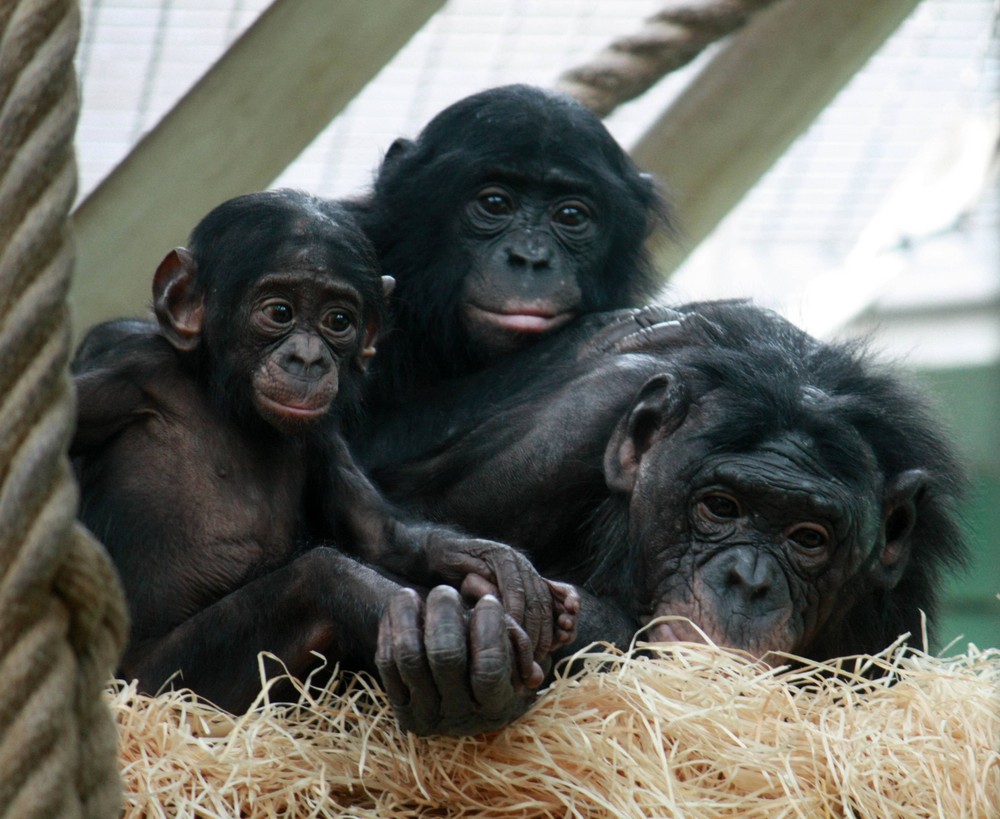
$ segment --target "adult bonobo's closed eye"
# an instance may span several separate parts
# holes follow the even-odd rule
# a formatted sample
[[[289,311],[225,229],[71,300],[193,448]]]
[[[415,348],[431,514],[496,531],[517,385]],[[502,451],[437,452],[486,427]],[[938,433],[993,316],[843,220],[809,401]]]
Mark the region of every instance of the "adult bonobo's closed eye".
[[[376,369],[377,393],[386,400],[398,399],[397,389],[464,374],[560,328],[581,314],[644,302],[655,287],[643,248],[644,241],[665,210],[650,177],[640,174],[597,117],[569,97],[537,88],[517,84],[476,93],[443,110],[414,141],[399,139],[390,148],[379,172],[371,200],[360,214],[386,272],[398,280],[393,302],[397,327],[382,345]]]

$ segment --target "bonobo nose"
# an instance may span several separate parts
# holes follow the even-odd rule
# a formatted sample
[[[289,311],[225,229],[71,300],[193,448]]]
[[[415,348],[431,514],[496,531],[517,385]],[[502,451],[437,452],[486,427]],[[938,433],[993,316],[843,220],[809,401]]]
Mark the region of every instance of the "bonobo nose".
[[[280,367],[290,375],[300,378],[317,378],[329,372],[332,365],[330,355],[325,345],[320,339],[313,337],[306,339],[293,339],[286,342],[287,348],[279,360]]]
[[[534,231],[522,231],[512,236],[507,249],[508,260],[514,265],[539,269],[549,266],[552,256],[550,239],[544,234]]]
[[[754,611],[757,607],[770,608],[787,597],[787,588],[780,570],[774,558],[751,547],[736,547],[726,551],[712,560],[709,565],[707,578],[718,594],[736,606],[747,606]]]

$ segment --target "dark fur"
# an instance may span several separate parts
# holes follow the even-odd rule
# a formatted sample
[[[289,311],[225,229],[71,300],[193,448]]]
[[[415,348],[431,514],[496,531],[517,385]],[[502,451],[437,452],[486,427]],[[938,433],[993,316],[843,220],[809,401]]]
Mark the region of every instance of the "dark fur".
[[[70,450],[81,487],[80,519],[105,543],[122,577],[133,621],[120,672],[153,693],[179,672],[181,684],[231,710],[246,709],[259,689],[258,651],[274,652],[291,675],[304,676],[317,667],[316,651],[347,668],[374,669],[382,617],[397,594],[409,605],[414,597],[391,576],[428,587],[441,582],[458,587],[473,577],[501,599],[480,600],[474,609],[489,626],[471,637],[455,590],[433,597],[450,618],[443,634],[461,650],[444,653],[466,671],[473,691],[488,670],[466,663],[464,652],[496,647],[528,679],[553,644],[572,637],[573,596],[559,598],[571,611],[554,613],[553,591],[523,557],[507,547],[406,518],[386,502],[356,466],[339,433],[340,416],[359,406],[361,377],[384,309],[383,283],[366,237],[343,207],[302,193],[280,191],[247,195],[221,204],[195,228],[188,248],[169,252],[154,276],[154,306],[160,325],[121,321],[99,327],[86,339],[74,365],[79,419]],[[504,724],[526,708],[531,695],[512,696],[515,679],[504,677],[510,696],[488,676],[501,701],[477,700],[458,712],[413,722],[401,711],[404,728],[462,733]],[[384,631],[418,654],[424,647],[406,642],[413,630],[389,624]],[[414,700],[431,685],[410,681]],[[390,663],[390,686],[402,686]],[[426,674],[440,670],[431,657]]]
[[[473,94],[444,110],[429,123],[415,142],[397,141],[380,169],[372,196],[359,214],[386,272],[398,281],[391,305],[398,327],[382,342],[374,370],[373,402],[397,401],[401,390],[474,371],[484,365],[483,353],[470,343],[456,316],[462,280],[477,262],[455,234],[456,215],[477,187],[490,180],[503,179],[516,188],[527,189],[556,172],[585,182],[586,190],[597,202],[601,231],[607,232],[607,250],[602,259],[592,260],[597,270],[581,277],[582,313],[642,304],[658,285],[642,245],[655,224],[663,220],[664,206],[651,180],[640,174],[597,117],[567,96],[529,86],[514,85]]]
[[[924,613],[933,635],[944,574],[965,565],[967,552],[958,511],[966,486],[963,470],[939,421],[921,393],[886,364],[876,363],[860,343],[820,343],[776,316],[739,303],[707,303],[680,308],[708,320],[692,326],[691,346],[676,356],[681,377],[694,384],[698,395],[720,388],[728,394],[725,422],[705,431],[714,452],[746,452],[782,431],[801,430],[820,443],[824,466],[832,477],[849,484],[855,481],[867,447],[873,452],[883,482],[912,469],[929,469],[930,480],[918,502],[918,517],[909,564],[898,584],[891,590],[870,588],[838,628],[806,652],[819,659],[881,650],[898,636],[908,632],[919,643]],[[590,560],[597,560],[599,568],[590,572],[585,585],[596,592],[626,598],[634,585],[635,543],[631,559],[609,560],[607,544],[618,542],[628,516],[620,498],[608,498],[597,516],[601,523],[589,537]],[[814,401],[802,402],[805,387],[822,393]]]
[[[923,611],[933,626],[943,574],[963,564],[967,552],[956,511],[965,481],[950,444],[922,397],[891,368],[874,363],[858,344],[822,344],[773,314],[739,302],[693,304],[678,309],[687,317],[666,345],[577,357],[582,339],[554,339],[490,368],[495,391],[469,400],[458,381],[447,393],[463,409],[452,414],[433,404],[411,411],[410,424],[422,430],[417,439],[438,435],[436,445],[396,463],[385,449],[375,477],[393,498],[422,512],[525,548],[542,572],[582,585],[593,594],[583,621],[596,629],[581,629],[581,639],[628,640],[638,624],[644,571],[640,568],[652,545],[631,539],[630,497],[609,491],[602,463],[607,443],[648,379],[667,372],[698,402],[709,394],[725,408],[721,421],[706,424],[700,434],[703,454],[747,452],[785,432],[804,433],[818,443],[818,457],[830,478],[857,488],[859,504],[882,504],[881,489],[909,470],[924,470],[927,478],[914,500],[916,513],[908,564],[894,587],[885,589],[867,580],[870,562],[839,582],[837,595],[848,616],[832,618],[827,628],[797,651],[821,659],[850,653],[878,651],[907,631],[919,639]],[[679,478],[661,489],[663,501],[689,490]],[[622,631],[620,612],[625,611],[632,626]],[[599,613],[603,601],[612,604],[606,619]],[[458,423],[440,424],[442,413]]]

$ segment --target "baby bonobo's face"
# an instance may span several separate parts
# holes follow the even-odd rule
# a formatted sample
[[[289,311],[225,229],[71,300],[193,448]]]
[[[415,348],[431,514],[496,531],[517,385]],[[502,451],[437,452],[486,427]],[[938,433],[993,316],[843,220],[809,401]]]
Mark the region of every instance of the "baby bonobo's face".
[[[257,410],[268,423],[283,432],[301,432],[330,413],[338,393],[341,371],[357,354],[363,332],[361,296],[355,288],[325,271],[297,268],[266,274],[256,282],[247,298],[249,307],[244,352],[250,370],[253,399]]]

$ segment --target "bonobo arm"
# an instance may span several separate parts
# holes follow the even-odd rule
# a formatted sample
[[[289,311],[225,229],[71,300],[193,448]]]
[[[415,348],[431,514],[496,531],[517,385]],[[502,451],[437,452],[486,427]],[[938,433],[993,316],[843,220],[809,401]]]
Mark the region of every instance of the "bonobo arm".
[[[76,396],[76,430],[70,446],[70,455],[75,456],[100,447],[143,413],[153,412],[153,399],[145,385],[151,373],[159,371],[161,380],[167,380],[176,365],[175,356],[162,339],[151,335],[131,338],[112,350],[105,350],[99,355],[95,353],[87,362],[87,366],[72,377]]]
[[[76,351],[70,365],[71,373],[76,374],[91,368],[111,350],[123,344],[129,344],[137,337],[156,335],[160,328],[154,320],[131,318],[121,318],[104,322],[93,327],[86,334]]]
[[[573,639],[578,601],[572,589],[550,583],[540,576],[525,556],[504,544],[467,536],[447,527],[408,520],[401,512],[386,501],[357,466],[340,438],[331,441],[327,467],[334,488],[330,496],[335,502],[335,526],[346,527],[349,541],[356,544],[362,558],[427,588],[443,581],[460,589],[467,597],[478,598],[491,593],[499,597],[507,613],[520,628],[510,630],[522,677],[528,685],[537,686],[544,677],[540,664],[554,647]]]
[[[574,540],[596,499],[607,494],[603,473],[604,452],[613,431],[645,380],[662,368],[662,362],[652,355],[613,355],[598,363],[584,365],[579,373],[521,390],[519,404],[491,412],[483,408],[483,418],[443,443],[433,454],[375,472],[375,479],[391,498],[408,509],[454,523],[464,529],[522,547],[543,572],[559,576],[556,566],[575,551]]]
[[[400,587],[377,572],[332,548],[316,547],[281,567],[241,585],[188,617],[162,636],[149,637],[129,646],[120,666],[123,676],[138,678],[141,690],[155,693],[177,673],[176,685],[191,688],[204,698],[235,714],[247,710],[262,686],[255,658],[260,651],[272,652],[292,675],[303,677],[317,664],[316,651],[352,667],[371,669],[379,621],[387,602]],[[161,570],[176,575],[180,572],[164,565]],[[283,669],[276,667],[268,671],[279,674]]]

